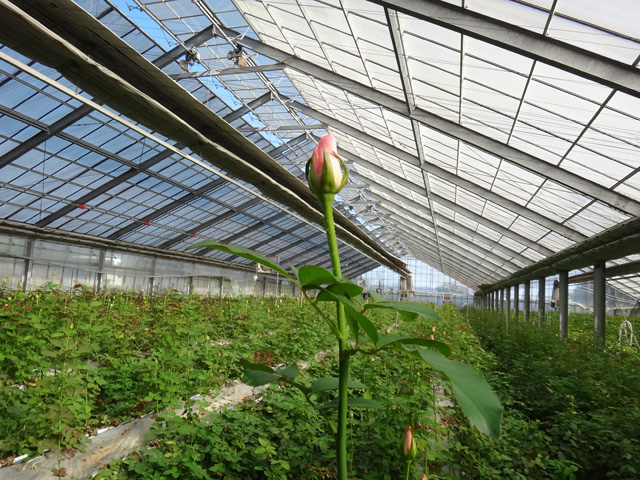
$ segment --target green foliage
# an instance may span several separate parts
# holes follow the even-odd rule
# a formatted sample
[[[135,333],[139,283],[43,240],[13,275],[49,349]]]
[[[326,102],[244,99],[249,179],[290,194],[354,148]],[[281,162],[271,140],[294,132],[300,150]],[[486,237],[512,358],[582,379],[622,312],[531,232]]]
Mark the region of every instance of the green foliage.
[[[640,356],[637,351],[617,349],[617,330],[622,319],[618,317],[607,317],[607,344],[612,348],[599,352],[594,349],[592,315],[570,314],[570,330],[568,340],[557,336],[557,315],[550,315],[550,324],[537,328],[537,321],[514,323],[509,326],[509,335],[505,335],[503,319],[474,311],[472,323],[484,346],[496,355],[496,370],[491,375],[495,387],[507,405],[507,411],[536,423],[550,446],[549,456],[580,467],[574,474],[579,479],[609,478],[616,479],[636,479],[640,468]]]
[[[273,364],[291,363],[307,358],[309,351],[319,351],[329,347],[331,340],[322,328],[314,328],[308,318],[314,315],[311,307],[299,303],[298,299],[219,299],[181,296],[176,294],[148,297],[134,293],[96,294],[79,286],[73,294],[64,294],[53,288],[48,291],[6,293],[0,300],[0,362],[4,380],[0,386],[0,458],[16,454],[36,454],[50,448],[81,448],[86,435],[103,426],[117,424],[152,411],[161,412],[165,407],[186,402],[195,393],[206,393],[241,375],[240,361],[267,361]]]
[[[100,478],[224,478],[233,479],[294,478],[304,480],[330,478],[335,472],[335,454],[331,426],[336,418],[336,410],[311,408],[304,392],[281,383],[288,379],[308,389],[308,398],[315,406],[335,402],[338,358],[331,332],[317,318],[317,309],[329,316],[336,312],[331,304],[300,305],[299,299],[214,299],[172,295],[150,297],[134,294],[97,295],[79,290],[72,296],[55,291],[5,295],[0,304],[0,328],[8,333],[0,338],[0,362],[5,378],[0,390],[0,442],[3,456],[59,446],[80,447],[85,432],[155,410],[161,415],[152,449],[143,449],[99,472]],[[382,408],[352,408],[349,413],[349,471],[356,479],[373,480],[402,478],[404,465],[399,456],[404,428],[413,423],[419,452],[412,470],[414,480],[422,478],[425,462],[431,480],[459,478],[489,479],[636,478],[640,421],[637,354],[615,349],[595,355],[591,345],[592,333],[588,319],[571,318],[571,340],[562,340],[551,330],[512,323],[509,337],[502,332],[503,318],[493,319],[471,310],[471,324],[450,305],[440,309],[437,321],[420,316],[413,321],[396,323],[393,309],[367,309],[368,319],[380,334],[376,349],[371,341],[352,345],[350,397],[362,405],[375,400]],[[454,400],[448,381],[421,358],[397,351],[406,349],[444,354],[483,373],[506,406],[500,439],[488,438],[471,425],[458,405],[439,405],[440,399]],[[163,407],[185,402],[194,393],[206,393],[243,374],[242,364],[262,365],[278,379],[261,397],[202,419],[197,409],[181,418]],[[351,303],[361,309],[364,303],[354,298]],[[301,360],[310,365],[300,370]]]
[[[418,348],[407,348],[407,344],[448,351],[447,347],[441,343],[422,339],[388,338],[380,343],[377,328],[363,313],[369,310],[378,309],[390,310],[408,320],[420,317],[430,321],[439,321],[439,316],[430,306],[407,302],[394,302],[375,297],[373,302],[365,303],[360,295],[363,289],[349,280],[335,276],[339,268],[333,273],[319,266],[305,266],[292,271],[308,301],[317,309],[338,341],[341,357],[340,378],[348,378],[350,356],[363,351],[358,348],[350,351],[345,350],[348,334],[345,324],[341,326],[341,316],[358,347],[361,343],[360,327],[376,349],[394,345],[395,350],[418,358],[442,373],[452,382],[453,392],[469,420],[484,434],[499,437],[502,408],[498,399],[484,379],[469,367],[454,360],[448,360],[438,353]],[[264,265],[292,278],[272,261],[260,254],[240,246],[224,245],[214,241],[206,241],[189,248],[206,247],[237,255]],[[257,386],[280,380],[290,384],[301,390],[307,397],[307,401],[312,404],[305,387],[295,383],[285,375],[244,364],[245,370],[249,367],[249,374],[244,376],[250,385]],[[338,308],[335,320],[324,314],[318,307],[318,302],[335,302]],[[350,398],[348,404],[379,408],[377,403]],[[331,204],[333,196],[325,198],[325,216],[329,217],[328,224],[332,224]],[[334,236],[328,233],[329,250],[337,256],[337,247]],[[315,300],[305,293],[311,290],[319,290]],[[339,405],[335,399],[320,408],[328,408]],[[339,397],[347,397],[346,383],[339,393]],[[338,425],[344,424],[346,413],[344,409]],[[338,439],[339,444],[344,443],[344,436]]]

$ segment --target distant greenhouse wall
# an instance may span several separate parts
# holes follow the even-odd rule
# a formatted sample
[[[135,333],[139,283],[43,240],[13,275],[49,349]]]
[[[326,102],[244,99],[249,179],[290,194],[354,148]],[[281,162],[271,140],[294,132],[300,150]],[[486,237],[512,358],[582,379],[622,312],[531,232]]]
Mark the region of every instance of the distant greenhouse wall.
[[[120,290],[142,292],[149,294],[173,291],[214,296],[256,295],[261,296],[293,296],[299,293],[291,282],[276,275],[261,273],[254,270],[219,266],[193,261],[165,258],[69,243],[9,235],[0,235],[0,278],[7,289],[34,289],[51,282],[57,285],[63,290],[71,290],[78,285],[98,290]]]
[[[434,268],[414,258],[406,257],[402,259],[407,265],[413,275],[413,286],[410,297],[413,302],[429,302],[439,306],[446,304],[454,304],[458,309],[466,305],[473,305],[474,291]],[[365,290],[379,291],[384,297],[398,300],[403,294],[402,276],[385,267],[379,267],[362,275],[358,279],[364,281]]]
[[[430,302],[439,306],[450,303],[459,308],[473,304],[474,292],[463,284],[454,280],[436,269],[418,260],[406,257],[404,261],[413,274],[413,288],[411,296],[412,301],[421,302]],[[367,290],[378,290],[387,298],[397,299],[402,295],[401,276],[384,267],[379,267],[359,277]],[[593,313],[593,281],[570,285],[569,290],[569,311],[573,313]],[[607,284],[606,295],[607,314],[620,314],[627,315],[638,305],[638,299],[623,292]],[[552,298],[554,282],[559,277],[555,275],[547,278],[545,282],[545,312],[553,311]],[[538,280],[532,280],[530,288],[530,302],[532,311],[538,311]],[[520,313],[524,311],[524,285],[519,285],[519,309]],[[515,310],[514,299],[516,295],[512,290],[511,299],[511,309]],[[584,272],[578,270],[570,273],[576,275]]]

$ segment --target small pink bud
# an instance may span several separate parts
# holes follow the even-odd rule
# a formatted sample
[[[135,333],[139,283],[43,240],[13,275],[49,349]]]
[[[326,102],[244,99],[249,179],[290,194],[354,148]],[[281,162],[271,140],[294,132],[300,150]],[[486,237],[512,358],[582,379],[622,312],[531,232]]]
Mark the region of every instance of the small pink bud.
[[[328,134],[320,140],[311,158],[307,163],[305,173],[311,190],[315,195],[328,194],[334,194],[340,191],[346,183],[348,176],[348,172],[346,166],[342,160],[337,154],[337,142],[335,138],[332,134]]]
[[[410,452],[411,448],[412,441],[413,443],[413,438],[411,426],[408,426],[405,431],[404,446],[404,453],[406,457]]]
[[[406,461],[410,461],[416,456],[417,452],[417,447],[416,447],[412,432],[412,427],[408,426],[405,431],[405,434],[403,444],[403,451],[404,457]]]
[[[433,333],[432,335],[431,333],[430,338],[431,340],[435,340]]]
[[[432,332],[435,333],[436,329],[436,327],[434,326],[432,326]]]
[[[422,480],[428,480],[428,478],[426,474],[424,474],[422,478]]]

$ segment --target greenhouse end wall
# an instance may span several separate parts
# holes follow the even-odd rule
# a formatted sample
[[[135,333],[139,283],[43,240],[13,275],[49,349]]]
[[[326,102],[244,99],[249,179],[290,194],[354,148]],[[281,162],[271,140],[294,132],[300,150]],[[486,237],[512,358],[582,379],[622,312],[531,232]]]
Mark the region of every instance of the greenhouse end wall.
[[[163,258],[114,250],[76,245],[69,243],[8,235],[0,235],[0,277],[5,289],[33,289],[53,283],[63,290],[71,290],[79,285],[96,290],[120,290],[159,294],[171,291],[186,294],[190,293],[202,295],[220,296],[256,295],[261,296],[293,296],[299,293],[293,283],[278,276],[247,270],[234,269],[232,265],[225,267],[185,260]]]

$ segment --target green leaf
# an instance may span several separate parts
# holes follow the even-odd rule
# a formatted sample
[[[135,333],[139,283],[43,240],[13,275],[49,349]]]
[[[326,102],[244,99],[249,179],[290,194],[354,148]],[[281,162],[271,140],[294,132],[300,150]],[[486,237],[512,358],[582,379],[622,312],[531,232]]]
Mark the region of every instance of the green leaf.
[[[346,296],[334,292],[331,288],[336,285],[333,285],[326,289],[321,287],[320,292],[317,297],[317,301],[337,301],[344,305],[347,317],[356,321],[374,343],[377,342],[378,337],[377,330],[370,320],[360,312]],[[355,340],[359,337],[354,334]],[[359,288],[356,284],[352,284]]]
[[[340,295],[344,295],[350,298],[353,298],[358,296],[362,293],[363,289],[362,287],[354,283],[348,279],[343,278],[337,283],[329,286],[327,289],[335,293]]]
[[[343,295],[334,292],[330,290],[323,287],[319,287],[320,291],[316,298],[316,301],[337,301],[343,304],[347,310],[354,311],[358,311],[351,301]]]
[[[247,385],[255,387],[264,385],[272,382],[281,380],[281,376],[276,374],[274,369],[265,365],[253,363],[241,359],[240,363],[244,370],[244,375],[243,380]]]
[[[385,301],[377,303],[370,303],[365,305],[364,309],[383,308],[392,309],[398,311],[404,316],[404,314],[417,314],[428,320],[439,321],[440,319],[436,312],[432,309],[424,305],[410,302],[390,302]]]
[[[330,271],[318,266],[308,265],[304,265],[298,271],[298,279],[303,287],[311,286],[312,288],[326,284],[331,284],[339,282],[339,279]]]
[[[375,302],[382,302],[386,301],[386,299],[380,295],[380,294],[373,290],[369,290],[369,294],[371,299]]]
[[[373,323],[364,315],[356,310],[345,309],[346,314],[348,318],[354,319],[363,330],[371,341],[375,344],[378,340],[378,336],[377,329]],[[354,338],[358,339],[358,336],[354,334]]]
[[[294,382],[293,379],[301,373],[298,366],[294,364],[288,367],[277,370],[262,364],[253,363],[246,360],[241,360],[240,363],[244,369],[245,373],[243,378],[246,384],[254,387],[277,381],[286,383],[298,389],[305,395],[309,394],[309,389],[304,385]]]
[[[249,361],[243,359],[239,361],[241,365],[244,370],[258,370],[271,373],[273,373],[276,371],[274,369],[263,364],[249,362]]]
[[[275,373],[290,378],[294,378],[300,375],[300,370],[298,366],[299,365],[293,364],[291,366],[285,367],[284,368],[275,370]]]
[[[235,245],[227,245],[211,240],[205,240],[188,247],[188,249],[201,248],[205,247],[217,250],[250,260],[263,265],[279,273],[289,279],[294,280],[289,273],[288,273],[274,261],[259,253],[244,247]]]
[[[317,380],[313,382],[310,386],[310,391],[313,393],[321,392],[324,391],[337,390],[339,386],[339,377],[325,377]],[[348,388],[361,389],[366,389],[370,387],[362,383],[352,380],[348,380]]]
[[[300,281],[299,274],[299,269],[293,266],[290,266],[291,270],[295,277]]]
[[[477,372],[469,366],[460,362],[448,359],[435,351],[423,349],[411,350],[406,351],[413,356],[418,356],[435,369],[443,373],[450,380],[455,397],[463,412],[472,425],[476,426],[478,430],[488,436],[496,438],[500,437],[501,419],[503,409],[498,398],[484,378]]]
[[[368,399],[364,398],[348,398],[347,404],[349,409],[350,408],[380,409],[384,407],[380,403],[373,400]],[[317,409],[321,409],[338,408],[338,398],[334,398],[334,399],[327,403],[321,406],[316,407]]]
[[[451,351],[449,346],[441,342],[424,338],[392,334],[381,336],[376,344],[377,349],[382,349],[388,346],[394,347],[397,343],[404,345],[415,345],[422,346],[436,350],[446,356],[451,356]]]
[[[345,313],[347,323],[350,331],[353,338],[356,339],[360,337],[358,324],[355,320],[351,315]]]
[[[259,370],[245,370],[243,379],[246,384],[253,387],[261,386],[275,381],[280,381],[281,377],[275,374]]]

